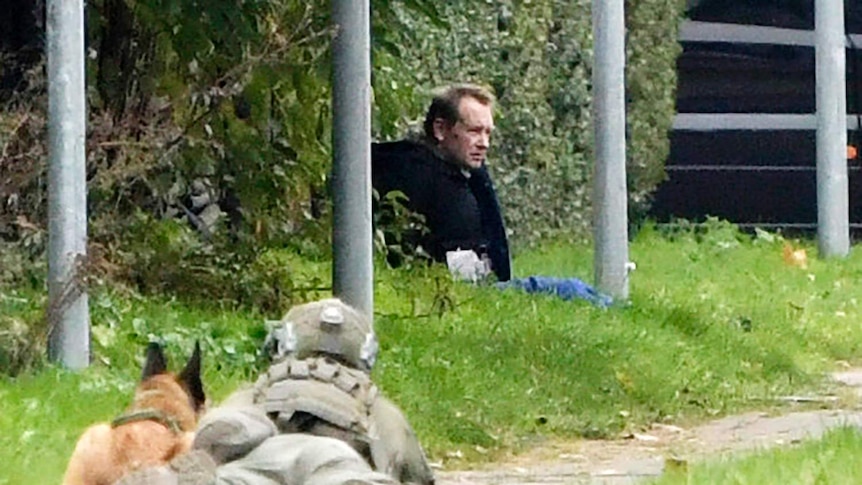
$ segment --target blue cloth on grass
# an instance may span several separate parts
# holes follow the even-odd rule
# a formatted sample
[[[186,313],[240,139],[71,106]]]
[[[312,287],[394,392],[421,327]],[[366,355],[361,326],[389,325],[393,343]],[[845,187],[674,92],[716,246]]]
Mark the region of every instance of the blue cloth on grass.
[[[495,283],[499,289],[517,288],[530,293],[543,293],[555,295],[564,300],[581,299],[586,300],[599,307],[606,308],[613,303],[613,299],[609,296],[601,293],[591,286],[578,278],[565,278],[538,276],[532,276],[524,278],[518,278],[503,282]]]

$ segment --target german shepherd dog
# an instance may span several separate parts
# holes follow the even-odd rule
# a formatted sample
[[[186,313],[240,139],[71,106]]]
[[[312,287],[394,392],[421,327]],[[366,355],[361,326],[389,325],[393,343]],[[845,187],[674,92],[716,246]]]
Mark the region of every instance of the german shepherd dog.
[[[88,428],[79,439],[69,462],[62,485],[111,485],[127,474],[139,468],[165,464],[175,457],[189,450],[193,440],[198,418],[204,409],[205,397],[200,375],[201,367],[201,355],[199,343],[195,343],[195,349],[184,369],[178,374],[168,373],[167,360],[160,345],[156,343],[149,343],[141,380],[135,391],[133,401],[126,412],[109,423],[98,423]]]

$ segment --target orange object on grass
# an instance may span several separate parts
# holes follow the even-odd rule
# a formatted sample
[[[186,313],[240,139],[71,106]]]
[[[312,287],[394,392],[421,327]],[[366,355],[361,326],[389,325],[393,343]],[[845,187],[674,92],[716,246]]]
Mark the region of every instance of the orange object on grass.
[[[798,267],[802,269],[807,269],[807,251],[803,248],[795,249],[789,242],[785,242],[783,249],[783,258],[785,263],[791,266]]]

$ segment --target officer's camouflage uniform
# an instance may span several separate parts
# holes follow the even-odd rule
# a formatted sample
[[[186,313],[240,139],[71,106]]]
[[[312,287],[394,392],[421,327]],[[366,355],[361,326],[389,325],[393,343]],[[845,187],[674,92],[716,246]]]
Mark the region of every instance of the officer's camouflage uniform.
[[[181,484],[186,485],[218,484],[277,485],[407,484],[430,485],[435,480],[420,445],[402,412],[379,393],[369,376],[377,351],[377,343],[369,321],[360,313],[335,298],[294,307],[270,332],[266,345],[275,361],[252,387],[238,391],[200,421],[192,453],[169,466],[140,472],[121,481],[121,485]]]

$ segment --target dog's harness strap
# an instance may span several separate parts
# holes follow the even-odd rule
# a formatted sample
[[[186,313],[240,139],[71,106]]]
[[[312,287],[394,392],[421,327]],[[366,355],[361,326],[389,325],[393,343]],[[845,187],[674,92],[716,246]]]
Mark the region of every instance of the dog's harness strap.
[[[182,431],[178,420],[157,409],[144,409],[126,413],[115,418],[111,423],[112,429],[129,423],[149,420],[158,422],[177,434]]]

